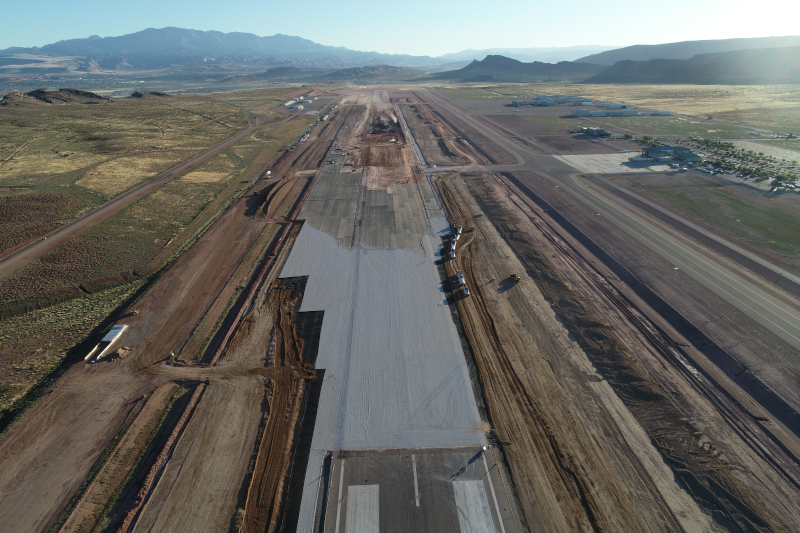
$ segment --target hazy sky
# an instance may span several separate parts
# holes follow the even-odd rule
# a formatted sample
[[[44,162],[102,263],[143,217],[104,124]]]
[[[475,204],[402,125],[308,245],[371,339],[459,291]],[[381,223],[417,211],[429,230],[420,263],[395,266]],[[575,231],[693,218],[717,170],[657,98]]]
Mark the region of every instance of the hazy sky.
[[[36,2],[21,0],[0,0],[0,49],[12,46],[39,46],[63,39],[121,35],[152,27],[174,26],[191,29],[246,32],[264,36],[278,33],[301,36],[319,43],[358,50],[435,56],[471,48],[564,46],[590,44],[623,46],[692,40],[800,34],[793,0],[673,0],[656,4],[623,0],[552,0],[460,1],[409,0],[394,2],[355,0],[343,2],[304,1],[236,0],[228,4],[219,0],[136,0],[132,2],[112,2],[95,0]]]

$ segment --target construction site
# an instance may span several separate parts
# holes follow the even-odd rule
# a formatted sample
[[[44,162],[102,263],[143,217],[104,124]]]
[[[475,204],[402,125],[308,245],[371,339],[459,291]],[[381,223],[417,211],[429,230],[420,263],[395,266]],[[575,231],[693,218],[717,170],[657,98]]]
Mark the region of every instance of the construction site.
[[[546,531],[800,531],[800,271],[627,189],[614,160],[633,143],[542,133],[522,119],[484,107],[476,114],[433,90],[379,86],[315,92],[321,117],[296,142],[282,150],[241,198],[224,210],[211,226],[32,407],[0,437],[0,531],[139,532],[147,531],[516,533]],[[253,255],[256,267],[242,270]]]

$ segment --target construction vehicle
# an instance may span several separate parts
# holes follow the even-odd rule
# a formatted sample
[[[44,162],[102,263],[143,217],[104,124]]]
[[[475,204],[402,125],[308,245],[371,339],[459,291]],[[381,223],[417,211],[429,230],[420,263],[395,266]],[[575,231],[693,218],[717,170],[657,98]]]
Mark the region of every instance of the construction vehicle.
[[[511,274],[510,277],[511,280],[516,284],[517,284],[521,281],[521,277],[519,275],[515,274]]]

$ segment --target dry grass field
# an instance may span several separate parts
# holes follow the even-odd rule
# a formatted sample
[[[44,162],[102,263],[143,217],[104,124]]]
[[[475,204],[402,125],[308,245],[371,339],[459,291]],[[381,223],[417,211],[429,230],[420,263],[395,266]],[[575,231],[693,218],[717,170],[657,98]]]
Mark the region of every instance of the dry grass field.
[[[797,130],[800,123],[800,87],[792,85],[754,86],[684,85],[607,85],[585,84],[498,84],[482,86],[447,86],[436,89],[443,95],[455,100],[497,98],[518,99],[547,94],[571,94],[585,96],[591,99],[626,103],[648,108],[669,110],[675,113],[706,117],[711,116],[717,120],[780,131],[787,133]]]
[[[0,286],[0,304],[8,311],[18,312],[20,308],[47,306],[55,301],[76,297],[148,275],[182,248],[178,245],[193,236],[184,234],[188,230],[193,234],[205,227],[189,227],[202,212],[204,221],[212,219],[224,204],[215,200],[236,198],[274,155],[279,147],[298,135],[307,125],[309,118],[302,117],[297,121],[268,127],[211,159],[193,171],[160,187],[154,192],[64,245],[5,279]],[[256,158],[260,166],[249,168]]]
[[[31,99],[9,99],[0,109],[0,187],[69,192],[98,203],[162,171],[246,127],[254,119],[249,107],[264,121],[279,115],[275,106],[283,101],[293,89],[274,89],[219,95],[155,97],[120,99],[93,105],[79,103],[49,104]]]
[[[154,96],[107,101],[94,105],[80,103],[48,104],[28,97],[8,97],[0,107],[0,189],[3,221],[20,213],[37,211],[46,193],[49,209],[34,222],[4,224],[4,237],[0,243],[0,253],[44,234],[146,180],[242,130],[257,117],[264,123],[281,118],[288,110],[276,107],[292,89],[276,89],[203,96]],[[275,124],[273,133],[258,132],[252,142],[280,143],[286,135],[281,124]],[[247,158],[247,148],[236,147],[239,153],[230,152],[239,161]],[[12,207],[6,200],[13,195]]]
[[[695,172],[681,174],[637,176],[607,176],[612,180],[620,182],[646,195],[654,198],[716,229],[733,236],[778,259],[796,267],[800,267],[800,218],[798,214],[798,200],[796,195],[780,195],[768,197],[753,188],[728,186],[721,180]]]
[[[59,365],[61,361],[86,339],[97,332],[98,325],[142,286],[143,281],[136,281],[53,305],[43,309],[35,309],[23,314],[0,321],[0,415],[12,404]]]

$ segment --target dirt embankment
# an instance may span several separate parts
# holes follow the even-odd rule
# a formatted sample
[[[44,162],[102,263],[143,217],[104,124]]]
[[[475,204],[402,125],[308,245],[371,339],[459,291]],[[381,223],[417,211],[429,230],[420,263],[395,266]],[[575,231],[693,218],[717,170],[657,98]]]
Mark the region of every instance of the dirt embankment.
[[[473,254],[487,246],[478,230],[459,242],[456,260],[446,263],[447,275],[454,276],[456,268],[461,269],[472,294],[458,301],[459,312],[483,382],[491,422],[508,460],[528,524],[543,523],[548,530],[566,531],[595,530],[612,526],[613,530],[640,531],[645,530],[619,477],[611,468],[611,459],[586,446],[594,440],[575,418],[557,386],[558,381],[547,366],[545,355],[524,345],[532,341],[504,324],[512,325],[520,319],[489,306],[488,292],[512,290],[513,282],[507,276],[514,272],[508,264],[509,273],[504,275],[488,271],[489,260],[484,271],[477,263],[487,255],[474,259]],[[451,221],[467,228],[474,223],[472,211],[464,209],[463,191],[457,192],[449,182],[437,181],[437,188]]]
[[[151,493],[161,474],[166,463],[169,459],[176,443],[191,418],[193,412],[205,389],[205,384],[200,384],[195,389],[182,415],[175,425],[167,440],[142,484],[136,499],[137,504],[133,508],[128,510],[118,530],[122,532],[127,532]]]
[[[116,503],[116,498],[121,492],[136,466],[136,459],[143,454],[159,429],[163,414],[170,404],[170,399],[179,387],[174,383],[167,383],[154,391],[123,436],[106,463],[89,486],[61,529],[60,532],[72,532],[93,531],[100,525]]]
[[[283,500],[285,485],[297,423],[307,383],[317,378],[313,366],[302,361],[306,342],[298,336],[295,318],[300,305],[301,295],[292,285],[281,281],[273,284],[269,294],[268,304],[274,319],[274,346],[272,352],[272,367],[251,371],[265,376],[273,382],[272,394],[269,404],[269,413],[261,438],[239,530],[243,532],[272,532],[276,530]]]
[[[469,149],[448,126],[444,123],[423,104],[399,104],[404,116],[428,164],[445,165],[464,165],[474,161],[475,157],[471,154]]]
[[[574,530],[583,526],[603,530],[634,530],[702,523],[704,517],[697,506],[713,516],[719,525],[732,530],[783,530],[783,525],[726,463],[713,443],[693,424],[677,398],[652,377],[613,330],[596,315],[574,289],[576,280],[567,283],[553,268],[551,260],[564,269],[564,250],[540,240],[534,245],[509,216],[507,204],[501,208],[494,189],[479,181],[467,187],[440,180],[439,191],[454,222],[478,227],[472,238],[460,241],[456,262],[448,263],[448,270],[461,269],[472,291],[458,306],[483,379],[491,417],[501,440],[512,443],[505,448],[528,521],[543,521],[555,529]],[[637,422],[619,420],[626,410],[620,407],[604,424],[621,428],[620,433],[640,424],[648,434],[639,447],[627,437],[609,438],[607,430],[597,428],[596,417],[587,417],[592,402],[611,407],[620,398]],[[592,386],[593,396],[586,398],[586,386],[571,390],[571,381],[581,377],[565,363],[577,348],[592,360],[604,381]],[[575,342],[570,346],[558,346],[563,333],[551,332],[551,341],[543,344],[535,339],[520,347],[526,334],[518,330],[521,321],[528,333],[537,329],[532,315],[544,317],[553,314]],[[659,474],[644,467],[651,458],[653,445],[674,474],[689,491],[695,501],[682,501],[679,485],[658,480]],[[530,278],[551,308],[521,315],[520,311],[534,299],[518,299]],[[526,275],[520,285],[495,270],[510,251]],[[622,333],[657,344],[656,336],[646,337],[635,323]],[[610,298],[597,286],[583,295],[597,300]],[[638,501],[641,492],[649,492],[652,510]],[[487,215],[479,220],[471,218],[479,208]],[[501,243],[492,242],[489,222]],[[560,513],[546,505],[550,497]],[[581,262],[568,267],[579,272]]]

